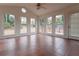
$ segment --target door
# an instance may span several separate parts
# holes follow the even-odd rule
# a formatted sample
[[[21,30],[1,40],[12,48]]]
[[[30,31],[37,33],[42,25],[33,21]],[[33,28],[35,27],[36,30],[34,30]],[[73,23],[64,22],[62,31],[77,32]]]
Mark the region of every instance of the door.
[[[74,37],[79,37],[79,13],[73,13],[75,14],[71,14],[70,16],[70,20],[69,27],[70,25],[69,32],[69,36]]]
[[[58,35],[64,35],[64,16],[62,15],[56,15],[55,20],[55,34]]]

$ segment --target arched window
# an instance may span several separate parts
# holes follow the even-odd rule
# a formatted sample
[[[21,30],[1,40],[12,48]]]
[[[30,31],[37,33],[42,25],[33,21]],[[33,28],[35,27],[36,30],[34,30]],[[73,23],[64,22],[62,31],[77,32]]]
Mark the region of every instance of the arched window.
[[[22,13],[26,13],[28,11],[24,8],[21,8]]]
[[[4,17],[4,35],[11,35],[15,34],[15,16],[11,14],[5,14]]]
[[[21,24],[20,28],[21,26],[20,33],[27,33],[27,18],[25,17],[21,17]]]

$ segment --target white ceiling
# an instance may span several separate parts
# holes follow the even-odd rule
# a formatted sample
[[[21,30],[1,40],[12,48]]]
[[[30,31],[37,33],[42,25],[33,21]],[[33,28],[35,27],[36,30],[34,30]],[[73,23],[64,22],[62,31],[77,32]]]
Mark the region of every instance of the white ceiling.
[[[37,15],[42,15],[47,13],[56,11],[63,8],[73,5],[72,3],[42,3],[42,6],[46,8],[46,9],[41,8],[40,10],[35,9],[38,7],[36,7],[36,3],[9,3],[11,4],[3,3],[5,4],[0,4],[0,5],[4,5],[15,6],[21,6],[25,7],[32,12]]]

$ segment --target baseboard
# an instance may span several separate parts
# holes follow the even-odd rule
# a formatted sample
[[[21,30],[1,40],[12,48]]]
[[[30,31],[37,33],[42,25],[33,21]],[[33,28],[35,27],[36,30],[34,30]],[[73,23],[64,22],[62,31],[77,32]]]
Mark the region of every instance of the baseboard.
[[[79,40],[79,37],[72,36],[68,37],[57,35],[50,34],[46,33],[31,33],[29,34],[23,34],[15,35],[11,35],[7,36],[9,35],[5,36],[1,36],[0,39],[11,38],[23,36],[34,35],[38,34],[37,35],[43,34],[41,35],[48,35],[49,36],[62,38],[67,39],[75,40]]]
[[[11,35],[1,36],[0,39],[4,39],[17,37],[24,36],[32,35],[36,35],[38,33],[33,33],[29,34],[23,34],[15,35]]]

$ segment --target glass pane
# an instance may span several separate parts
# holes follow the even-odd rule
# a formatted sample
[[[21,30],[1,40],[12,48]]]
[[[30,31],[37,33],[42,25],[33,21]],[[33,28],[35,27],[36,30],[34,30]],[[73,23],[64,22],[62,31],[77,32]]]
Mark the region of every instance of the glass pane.
[[[47,19],[46,28],[46,32],[48,33],[52,33],[52,17],[50,17]]]
[[[15,23],[14,25],[15,21],[14,23],[15,20],[15,16],[10,14],[5,14],[4,17],[4,35],[11,35],[15,34]]]
[[[36,22],[34,18],[31,18],[31,32],[36,32]]]
[[[27,18],[25,17],[21,17],[21,26],[20,33],[27,33]]]
[[[56,24],[55,29],[55,34],[63,35],[64,33],[64,16],[62,15],[57,15],[56,17],[55,26]]]

